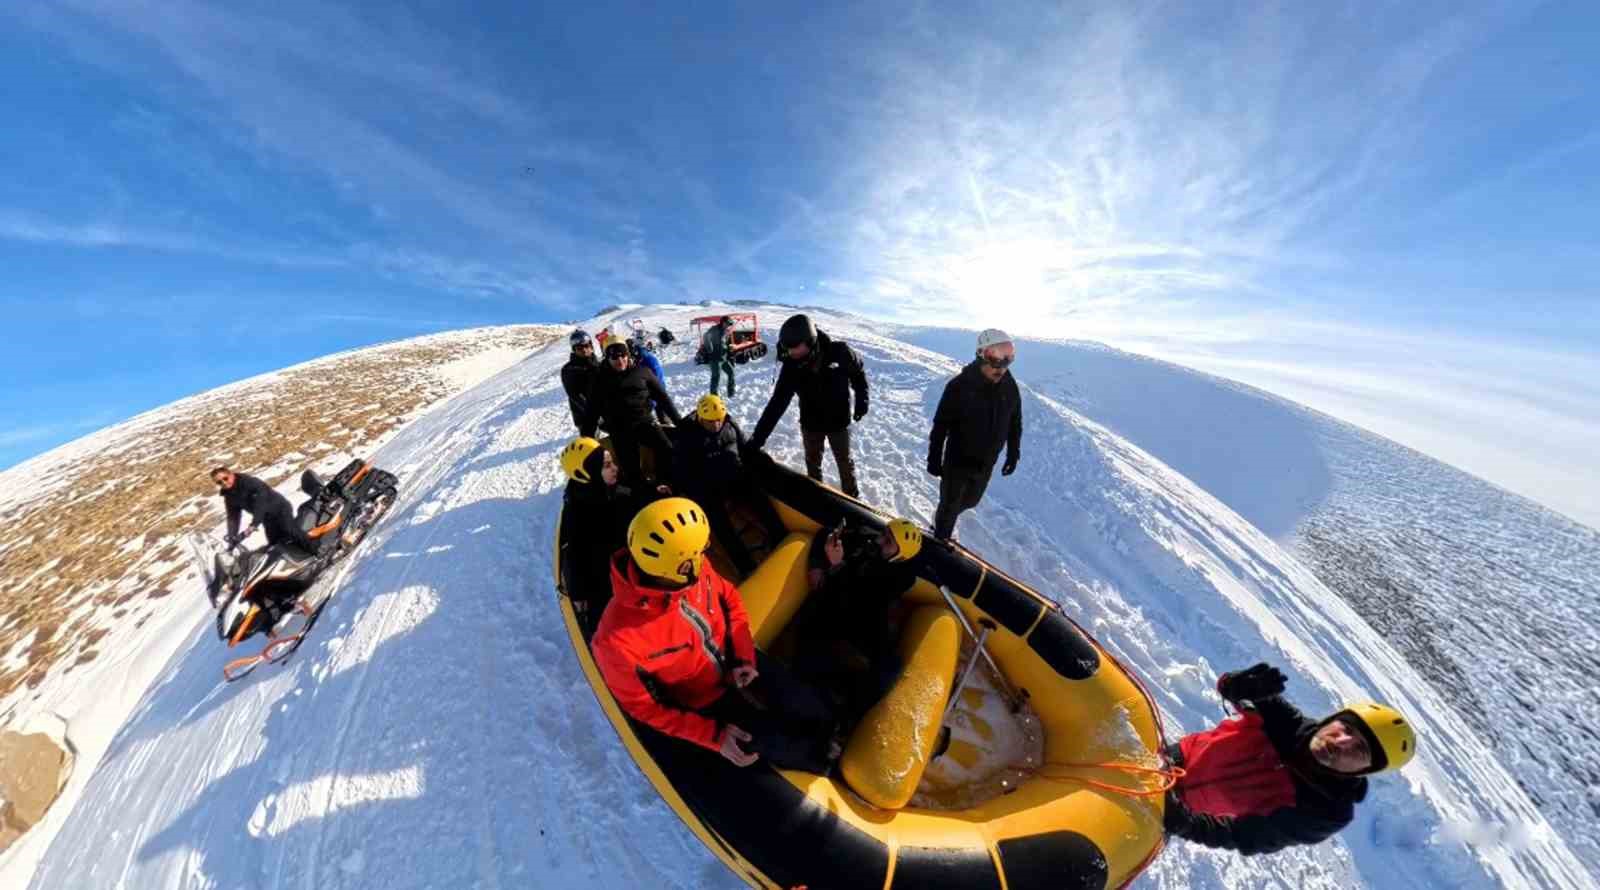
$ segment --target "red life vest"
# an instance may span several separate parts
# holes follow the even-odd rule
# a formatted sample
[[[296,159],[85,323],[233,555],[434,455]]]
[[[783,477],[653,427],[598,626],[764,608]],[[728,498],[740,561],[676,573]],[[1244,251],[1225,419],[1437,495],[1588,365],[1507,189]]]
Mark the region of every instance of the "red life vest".
[[[627,714],[669,735],[689,740],[715,750],[721,742],[716,722],[698,713],[721,697],[728,688],[724,670],[740,662],[754,664],[755,649],[747,616],[737,589],[705,561],[698,580],[678,590],[663,590],[642,584],[639,569],[624,548],[612,556],[611,565],[612,598],[590,643],[595,659],[612,694]]]
[[[1255,711],[1246,711],[1240,716],[1228,719],[1212,730],[1188,735],[1180,740],[1185,775],[1176,787],[1181,798],[1192,811],[1208,815],[1232,817],[1267,814],[1296,804],[1296,789],[1292,774],[1262,728],[1263,718]]]

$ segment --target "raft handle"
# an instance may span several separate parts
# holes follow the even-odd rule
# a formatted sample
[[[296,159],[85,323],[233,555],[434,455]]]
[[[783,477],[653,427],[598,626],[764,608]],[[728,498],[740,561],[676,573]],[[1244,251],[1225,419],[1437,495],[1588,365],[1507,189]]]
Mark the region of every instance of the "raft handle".
[[[990,631],[997,629],[995,623],[986,618],[980,619],[980,624],[986,625],[983,637],[978,635],[956,602],[953,593],[945,586],[941,584],[939,590],[946,603],[967,633],[976,643],[976,656],[981,655],[988,663],[1013,713],[1021,710],[1024,699],[1012,686],[984,645],[984,640]],[[969,663],[968,672],[972,668]]]

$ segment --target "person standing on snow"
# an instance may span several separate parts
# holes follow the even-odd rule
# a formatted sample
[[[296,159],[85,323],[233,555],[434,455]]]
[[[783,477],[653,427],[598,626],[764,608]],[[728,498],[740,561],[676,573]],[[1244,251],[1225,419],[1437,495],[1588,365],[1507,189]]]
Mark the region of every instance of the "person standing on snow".
[[[868,383],[861,358],[849,345],[818,330],[805,314],[794,315],[783,324],[779,337],[781,368],[771,397],[749,442],[752,447],[760,450],[797,393],[800,400],[800,426],[808,477],[821,482],[824,442],[834,453],[842,491],[855,498],[859,493],[850,446],[850,423],[861,420],[868,414],[869,398]],[[854,411],[850,410],[852,389],[854,393]]]
[[[706,356],[711,369],[710,394],[716,394],[721,374],[727,376],[727,396],[731,399],[734,395],[734,364],[728,341],[733,322],[729,316],[723,316],[716,325],[707,330],[704,339]]]
[[[1308,719],[1283,698],[1287,678],[1277,669],[1262,662],[1238,673],[1224,673],[1217,681],[1217,692],[1240,712],[1209,731],[1190,734],[1167,748],[1168,760],[1185,771],[1166,799],[1164,822],[1167,833],[1207,846],[1235,850],[1244,855],[1271,853],[1289,846],[1320,843],[1347,826],[1367,792],[1367,776],[1402,768],[1416,755],[1416,735],[1409,722],[1393,708],[1375,703],[1354,704],[1320,721]]]
[[[574,425],[581,427],[583,417],[587,409],[589,393],[593,380],[600,368],[593,341],[588,333],[581,329],[576,329],[569,336],[571,353],[567,362],[561,369],[560,375],[564,390],[568,398]],[[603,418],[599,423],[604,424]]]
[[[939,503],[935,514],[934,535],[951,541],[960,514],[978,505],[986,490],[1002,446],[1007,452],[1001,475],[1008,476],[1017,468],[1023,426],[1019,388],[1008,370],[1016,355],[1010,336],[997,329],[988,329],[978,334],[976,358],[946,385],[933,419],[927,463],[928,474],[941,479]]]
[[[680,422],[680,416],[669,395],[656,376],[647,369],[633,362],[626,342],[613,338],[606,347],[606,363],[592,381],[587,408],[579,423],[580,435],[593,438],[600,418],[605,418],[623,477],[637,488],[645,480],[640,461],[640,445],[651,446],[658,467],[664,468],[670,463],[672,444],[655,420],[652,405],[674,423]]]
[[[664,734],[718,753],[737,766],[748,766],[764,755],[775,767],[825,773],[834,757],[832,714],[822,697],[756,649],[739,589],[719,575],[704,556],[710,537],[709,524],[699,506],[689,499],[673,497],[643,507],[628,526],[628,544],[609,559],[613,594],[590,645],[597,665],[617,704],[631,717]]]
[[[650,370],[664,386],[665,378],[663,366],[651,347],[643,330],[635,330],[627,344],[632,361]],[[651,401],[658,423],[665,424],[668,418],[658,403]]]
[[[227,517],[226,542],[232,547],[250,536],[258,524],[262,527],[270,545],[291,544],[308,553],[316,554],[321,546],[300,524],[288,499],[254,476],[235,472],[226,466],[217,466],[210,471],[210,477],[217,486],[224,503]],[[254,520],[251,527],[240,534],[241,512],[249,512]],[[309,494],[315,494],[303,476],[303,484]],[[308,472],[308,476],[314,481],[315,475]]]

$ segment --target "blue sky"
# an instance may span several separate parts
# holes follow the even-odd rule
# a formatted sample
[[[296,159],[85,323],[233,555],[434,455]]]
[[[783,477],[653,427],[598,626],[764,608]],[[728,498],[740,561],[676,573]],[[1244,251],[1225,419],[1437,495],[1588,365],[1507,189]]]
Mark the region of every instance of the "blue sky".
[[[818,4],[476,4],[148,3],[76,1],[0,5],[0,111],[8,175],[0,179],[0,295],[13,334],[1,359],[0,467],[182,395],[342,348],[459,326],[586,317],[605,303],[757,297],[834,306],[882,317],[1097,339],[1248,381],[1355,421],[1600,527],[1600,212],[1600,14],[1583,4]]]

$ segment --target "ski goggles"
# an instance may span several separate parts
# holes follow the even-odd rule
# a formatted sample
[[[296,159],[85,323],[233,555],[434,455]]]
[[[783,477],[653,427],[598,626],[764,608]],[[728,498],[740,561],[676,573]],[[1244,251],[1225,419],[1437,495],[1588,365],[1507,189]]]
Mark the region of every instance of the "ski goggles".
[[[988,354],[980,354],[979,359],[990,368],[999,369],[1006,369],[1015,361],[1015,354],[1004,356],[992,356]]]
[[[623,343],[611,343],[606,346],[605,354],[608,359],[614,359],[627,356],[629,352],[627,345]]]

